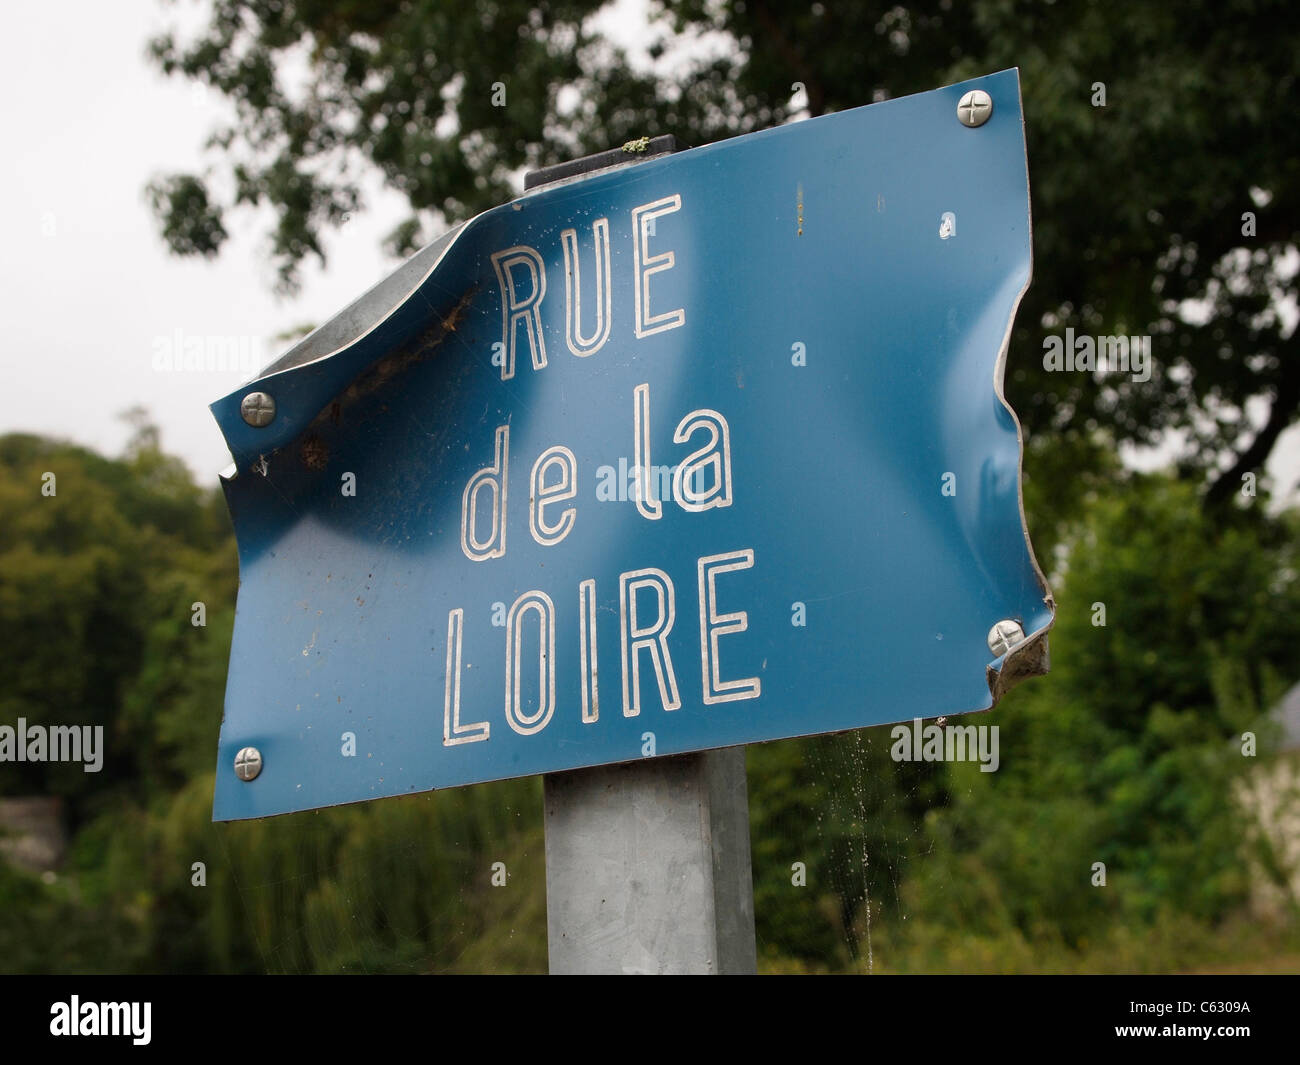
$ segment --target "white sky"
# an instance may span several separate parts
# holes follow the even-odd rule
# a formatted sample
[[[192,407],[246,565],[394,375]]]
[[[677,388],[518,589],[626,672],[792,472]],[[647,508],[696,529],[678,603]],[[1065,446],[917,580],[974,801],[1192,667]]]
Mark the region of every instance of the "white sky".
[[[277,297],[265,243],[267,218],[236,212],[225,219],[231,238],[216,261],[180,259],[167,254],[142,194],[146,182],[160,172],[198,170],[213,161],[201,151],[205,137],[228,112],[218,96],[184,79],[165,79],[145,57],[146,41],[180,17],[190,25],[204,8],[149,0],[116,0],[112,4],[84,2],[11,5],[0,45],[0,134],[6,147],[0,173],[0,197],[9,223],[0,256],[0,327],[3,331],[0,432],[22,430],[67,438],[113,455],[119,452],[130,431],[117,415],[137,403],[147,407],[162,431],[164,447],[185,459],[201,482],[211,483],[230,458],[207,406],[250,376],[240,372],[157,372],[153,365],[161,338],[243,338],[244,347],[260,344],[259,367],[281,352],[273,336],[304,323],[322,323],[396,266],[380,250],[380,240],[406,213],[400,197],[371,187],[366,206],[343,230],[326,236],[327,270],[308,264],[297,297]],[[1271,468],[1283,487],[1295,486],[1300,469],[1300,430],[1292,428],[1276,450]],[[644,0],[624,0],[600,25],[631,41],[643,16]]]
[[[155,173],[194,170],[204,166],[203,141],[225,112],[218,96],[183,79],[165,79],[145,57],[145,42],[177,16],[178,8],[155,0],[116,0],[111,4],[87,2],[16,5],[6,10],[6,31],[0,43],[0,85],[5,163],[0,169],[0,198],[9,221],[0,261],[0,322],[3,332],[0,431],[22,430],[62,436],[116,455],[130,432],[116,415],[136,403],[147,406],[162,430],[164,447],[185,458],[200,480],[211,482],[230,459],[208,405],[247,378],[237,371],[160,373],[152,369],[158,337],[250,337],[269,360],[280,352],[272,337],[304,322],[321,323],[394,267],[380,249],[381,238],[405,213],[396,195],[370,196],[369,209],[328,239],[329,271],[308,267],[299,297],[277,298],[265,241],[266,217],[228,215],[231,238],[216,261],[179,259],[166,252],[142,193]]]

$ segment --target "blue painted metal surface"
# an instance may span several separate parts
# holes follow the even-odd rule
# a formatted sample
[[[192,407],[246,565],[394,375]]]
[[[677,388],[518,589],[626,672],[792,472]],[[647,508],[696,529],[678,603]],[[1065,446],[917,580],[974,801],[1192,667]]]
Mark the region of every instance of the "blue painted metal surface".
[[[258,379],[212,405],[237,467],[224,483],[239,542],[241,582],[218,764],[214,817],[239,819],[503,778],[989,708],[1012,673],[1041,672],[1053,604],[1027,544],[1019,499],[1019,426],[1000,396],[1006,338],[1030,273],[1029,201],[1018,75],[1011,71],[545,187],[468,222],[368,301],[390,311],[367,329],[365,300]],[[992,119],[974,130],[956,120],[957,99],[976,86],[993,97]],[[238,404],[254,388],[275,397],[276,420],[260,430],[242,422]],[[985,643],[991,625],[1017,618],[1030,639],[999,660]],[[675,498],[663,471],[638,495],[636,465],[692,470]],[[243,746],[259,747],[265,767],[254,782],[237,780],[232,759]],[[566,324],[567,281],[577,281],[576,337]],[[598,294],[601,239],[607,225],[609,286]],[[566,272],[565,230],[576,238],[577,277]]]

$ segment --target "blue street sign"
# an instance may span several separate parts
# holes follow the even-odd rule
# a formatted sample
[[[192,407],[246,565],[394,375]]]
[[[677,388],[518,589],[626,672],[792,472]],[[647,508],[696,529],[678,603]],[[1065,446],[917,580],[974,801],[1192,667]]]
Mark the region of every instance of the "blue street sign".
[[[236,464],[224,483],[238,538],[241,578],[217,774],[215,819],[249,818],[410,792],[990,708],[1012,678],[1043,671],[1053,603],[1027,541],[1020,501],[1020,430],[1000,391],[1013,312],[1030,279],[1030,216],[1018,73],[1008,71],[951,87],[819,118],[551,185],[483,214],[436,242],[251,382],[212,405]]]

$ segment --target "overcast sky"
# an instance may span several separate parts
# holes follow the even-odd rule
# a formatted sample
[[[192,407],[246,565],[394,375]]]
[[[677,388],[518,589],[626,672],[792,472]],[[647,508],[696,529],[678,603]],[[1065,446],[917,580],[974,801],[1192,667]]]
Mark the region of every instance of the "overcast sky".
[[[366,209],[327,240],[328,268],[307,265],[297,297],[277,297],[265,243],[268,218],[235,213],[225,221],[232,237],[216,261],[181,260],[166,253],[142,193],[155,173],[198,170],[212,160],[201,151],[206,135],[229,113],[218,96],[185,80],[164,79],[144,56],[149,38],[182,17],[192,24],[204,6],[147,0],[83,2],[12,5],[7,9],[0,70],[5,165],[0,168],[0,197],[9,224],[0,256],[0,322],[3,338],[0,432],[20,430],[65,437],[112,455],[119,452],[130,431],[117,415],[137,403],[146,406],[162,430],[164,447],[184,458],[201,482],[213,483],[230,458],[207,406],[250,376],[240,372],[159,372],[154,366],[161,347],[194,338],[228,338],[260,353],[259,366],[288,346],[272,338],[305,322],[322,323],[396,266],[380,251],[380,240],[405,213],[401,199],[372,185]],[[1300,430],[1291,429],[1276,448],[1271,470],[1289,490],[1300,478]],[[625,0],[602,24],[630,41],[645,0]]]
[[[180,259],[166,253],[141,190],[157,172],[199,169],[204,164],[203,139],[226,112],[218,96],[183,80],[163,78],[144,56],[146,41],[177,16],[178,7],[151,0],[116,0],[112,4],[84,2],[17,5],[7,8],[0,67],[5,165],[0,168],[0,198],[10,223],[0,258],[0,322],[3,326],[4,387],[0,389],[0,431],[23,430],[62,436],[116,455],[130,432],[117,416],[135,403],[147,406],[162,429],[164,446],[184,458],[200,479],[211,481],[230,459],[207,405],[243,382],[241,373],[158,373],[153,366],[160,343],[186,337],[236,337],[261,346],[267,362],[279,352],[273,337],[302,322],[322,322],[394,267],[379,248],[381,238],[404,214],[395,195],[371,196],[370,208],[328,241],[328,272],[309,267],[299,297],[277,298],[264,237],[267,219],[235,214],[226,221],[232,237],[216,261]]]

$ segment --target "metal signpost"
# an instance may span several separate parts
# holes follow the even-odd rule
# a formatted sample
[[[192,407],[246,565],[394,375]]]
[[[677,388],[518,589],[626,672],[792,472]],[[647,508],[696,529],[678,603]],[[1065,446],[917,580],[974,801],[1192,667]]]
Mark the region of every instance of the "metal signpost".
[[[669,155],[655,141],[627,146],[644,162],[555,178],[451,231],[214,408],[235,462],[224,483],[239,543],[241,578],[213,816],[236,820],[516,776],[546,773],[549,944],[553,971],[753,971],[754,955],[743,744],[990,708],[1015,679],[1044,671],[1053,604],[1028,544],[1020,503],[1020,429],[1000,393],[1007,338],[1030,271],[1028,185],[1017,72],[1006,73]]]

